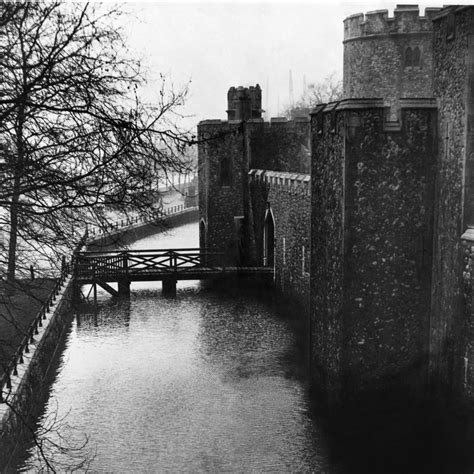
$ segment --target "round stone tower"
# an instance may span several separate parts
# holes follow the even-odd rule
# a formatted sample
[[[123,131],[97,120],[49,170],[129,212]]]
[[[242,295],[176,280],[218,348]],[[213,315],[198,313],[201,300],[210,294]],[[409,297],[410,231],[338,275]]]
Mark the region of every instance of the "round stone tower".
[[[389,17],[387,9],[353,15],[344,20],[344,73],[343,86],[345,98],[383,98],[389,105],[396,105],[398,98],[424,98],[432,96],[432,18],[440,9],[436,8],[426,8],[424,17],[419,15],[418,5],[397,5],[393,17]]]

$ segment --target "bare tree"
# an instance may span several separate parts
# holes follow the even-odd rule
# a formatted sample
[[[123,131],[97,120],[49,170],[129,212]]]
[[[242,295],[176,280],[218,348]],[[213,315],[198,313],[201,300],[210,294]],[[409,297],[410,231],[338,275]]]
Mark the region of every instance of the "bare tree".
[[[151,172],[162,174],[187,170],[181,154],[188,141],[188,136],[180,131],[175,124],[178,109],[184,102],[186,89],[176,92],[169,88],[164,75],[155,105],[145,104],[139,99],[138,90],[144,79],[140,62],[127,57],[125,44],[114,20],[121,15],[118,9],[106,9],[102,5],[24,2],[12,12],[4,27],[3,52],[0,61],[3,77],[0,116],[0,139],[3,143],[5,163],[1,180],[0,205],[9,211],[1,225],[9,227],[7,274],[9,280],[14,281],[17,270],[29,267],[18,249],[34,247],[52,261],[59,261],[54,254],[74,245],[86,223],[103,225],[107,217],[104,207],[150,214],[154,212],[146,184]]]
[[[121,16],[121,10],[103,5],[40,1],[34,2],[2,3],[0,10],[0,231],[7,229],[8,238],[0,239],[0,280],[6,272],[7,279],[0,288],[0,294],[8,284],[20,291],[27,291],[18,279],[27,276],[32,259],[44,261],[44,268],[58,268],[61,264],[60,255],[72,251],[88,225],[108,226],[110,211],[139,213],[150,218],[157,218],[161,199],[156,190],[151,195],[149,184],[152,172],[165,179],[169,173],[186,172],[190,168],[182,153],[192,140],[176,124],[187,93],[186,87],[176,92],[164,75],[153,105],[140,100],[140,88],[145,79],[140,60],[131,59],[115,20]],[[83,445],[68,446],[57,428],[65,426],[61,419],[37,431],[25,418],[24,423],[31,432],[41,460],[47,470],[54,470],[55,453],[64,449],[76,457],[76,467],[83,463]],[[0,318],[22,334],[26,334],[24,326],[12,316],[11,299],[7,297],[0,306]],[[8,396],[0,403],[9,404]]]
[[[337,77],[336,73],[332,73],[320,82],[310,83],[298,101],[293,105],[288,106],[284,112],[285,116],[291,119],[296,117],[307,116],[316,105],[326,103],[337,101],[342,99],[343,92],[342,85],[342,80]]]

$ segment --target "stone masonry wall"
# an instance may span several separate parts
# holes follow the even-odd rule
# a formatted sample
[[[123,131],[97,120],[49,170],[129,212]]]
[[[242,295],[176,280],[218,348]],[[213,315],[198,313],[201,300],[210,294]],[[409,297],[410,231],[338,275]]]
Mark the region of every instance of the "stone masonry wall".
[[[250,187],[251,191],[255,240],[258,251],[258,261],[263,263],[263,231],[266,213],[271,212],[274,220],[275,228],[274,240],[275,250],[275,286],[282,293],[298,302],[304,312],[309,310],[310,258],[310,175],[284,173],[260,170],[250,170]]]
[[[310,167],[309,134],[310,125],[308,118],[300,118],[293,121],[288,121],[283,118],[279,119],[272,118],[270,122],[263,122],[251,121],[247,124],[249,137],[249,162],[250,168],[276,171],[300,173],[309,173]]]
[[[357,112],[361,130],[346,141],[345,264],[345,285],[344,358],[342,362],[346,387],[371,390],[413,387],[425,381],[430,304],[434,181],[436,116],[432,110],[403,109],[401,131],[383,133],[383,115],[380,110]]]
[[[198,151],[199,179],[200,247],[209,251],[224,254],[215,261],[231,265],[240,264],[253,265],[258,264],[259,248],[254,233],[257,228],[253,221],[248,174],[251,164],[269,170],[295,172],[308,169],[310,160],[309,145],[309,120],[305,119],[290,121],[283,119],[274,119],[269,124],[258,118],[241,121],[231,121],[209,120],[201,122],[198,127],[199,144]]]
[[[344,135],[340,133],[332,133],[332,129],[343,130],[343,115],[329,117],[317,112],[312,118],[311,128],[312,144],[311,199],[312,212],[311,217],[311,316],[311,369],[315,384],[329,399],[336,402],[340,393],[340,361],[342,349],[343,293],[344,237],[343,215],[344,177],[343,173],[344,153]],[[316,110],[321,113],[324,106]]]
[[[458,362],[458,375],[461,379],[457,382],[467,399],[474,400],[474,366],[473,362],[474,354],[474,320],[473,316],[474,312],[474,229],[468,229],[463,236],[463,252],[464,256],[463,267],[463,280],[462,293],[464,305],[464,314],[466,318],[462,327],[464,333],[460,335],[460,342],[463,344],[458,352],[459,361]]]
[[[221,253],[223,255],[215,259],[215,263],[223,263],[232,265],[240,262],[244,250],[242,246],[244,229],[243,222],[246,216],[245,194],[246,178],[248,170],[241,122],[204,121],[198,125],[198,135],[201,142],[198,149],[199,175],[200,248],[206,248],[211,252]]]
[[[423,365],[427,361],[432,253],[432,238],[436,121],[433,102],[426,104],[426,109],[404,108],[401,113],[401,129],[396,131],[385,129],[383,105],[377,101],[363,105],[356,101],[343,101],[336,110],[319,110],[313,117],[314,148],[313,161],[312,272],[312,293],[315,358],[316,377],[327,376],[326,387],[340,389],[343,396],[351,398],[351,394],[377,392],[380,397],[410,387],[422,386],[425,381]]]
[[[344,59],[344,75],[343,86],[345,98],[383,98],[388,104],[396,104],[399,97],[432,97],[432,16],[440,9],[426,9],[424,18],[420,16],[417,5],[399,5],[394,11],[394,17],[389,19],[387,10],[383,10],[351,16],[345,20]],[[416,48],[419,52],[419,59],[415,65],[408,55],[414,53]]]
[[[62,350],[62,343],[65,337],[64,333],[71,322],[74,314],[70,309],[73,293],[73,282],[71,276],[66,281],[52,307],[37,336],[34,344],[30,345],[30,352],[24,354],[24,363],[19,366],[17,376],[12,376],[12,390],[8,396],[9,405],[5,404],[0,404],[0,472],[7,472],[12,471],[7,467],[19,442],[24,441],[25,434],[30,437],[29,424],[24,421],[39,415],[36,411],[45,402],[45,381],[52,362],[57,354]]]
[[[468,308],[471,301],[463,301],[463,287],[462,276],[464,252],[466,252],[467,265],[471,255],[469,242],[463,250],[460,237],[469,225],[474,225],[474,163],[473,130],[473,88],[474,75],[472,69],[474,57],[474,8],[453,7],[445,10],[434,22],[433,42],[434,94],[439,100],[439,160],[437,176],[435,235],[435,256],[433,274],[433,296],[430,347],[430,371],[440,390],[457,393],[466,390],[472,394],[474,382],[473,372],[474,354],[471,341],[474,330],[474,318]]]

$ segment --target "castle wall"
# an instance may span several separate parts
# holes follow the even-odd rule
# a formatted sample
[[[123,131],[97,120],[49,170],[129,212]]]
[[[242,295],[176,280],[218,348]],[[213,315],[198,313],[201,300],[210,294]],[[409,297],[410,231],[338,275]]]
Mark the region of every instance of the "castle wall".
[[[434,93],[439,103],[439,162],[437,180],[436,206],[438,210],[435,223],[435,254],[433,278],[433,295],[430,368],[433,380],[446,389],[458,393],[465,390],[472,396],[474,392],[474,348],[472,343],[474,334],[474,317],[470,311],[469,288],[463,287],[462,272],[464,267],[465,285],[471,286],[472,279],[470,267],[473,256],[472,241],[470,232],[465,233],[464,248],[461,243],[461,237],[469,225],[474,225],[474,128],[473,124],[474,110],[473,96],[474,72],[474,8],[453,7],[443,11],[435,20],[433,38]],[[463,301],[463,290],[467,290],[467,301]]]
[[[243,246],[244,220],[246,216],[246,206],[244,200],[248,163],[246,159],[245,146],[242,131],[241,122],[222,122],[218,120],[202,121],[198,126],[198,135],[200,142],[198,147],[199,193],[200,247],[205,248],[210,252],[222,253],[221,257],[216,257],[214,262],[232,265],[240,262],[244,251]]]
[[[242,121],[231,121],[209,120],[201,122],[198,127],[199,202],[200,216],[200,247],[225,255],[215,261],[231,265],[241,264],[254,265],[261,263],[260,244],[256,242],[254,233],[259,227],[254,225],[254,219],[250,202],[250,192],[248,174],[250,167],[258,167],[269,170],[292,172],[308,171],[310,159],[309,144],[309,119],[290,121],[283,119],[274,119],[269,123],[257,118]],[[230,88],[229,97],[234,100],[237,94],[245,98],[252,92],[242,88]],[[276,196],[274,200],[279,201],[281,196]]]
[[[251,170],[249,174],[252,203],[255,243],[258,254],[258,261],[260,265],[264,262],[263,250],[264,246],[264,231],[265,219],[270,212],[274,223],[274,250],[275,286],[279,291],[300,304],[301,308],[307,311],[309,307],[310,257],[310,219],[311,213],[310,190],[310,175],[277,172],[261,170]]]
[[[311,369],[315,385],[331,399],[337,401],[341,389],[340,366],[342,349],[344,294],[344,211],[344,167],[344,152],[343,115],[329,116],[322,113],[323,105],[312,118],[311,127],[312,147],[311,194],[311,275],[310,279],[311,323]],[[338,133],[331,132],[338,129]]]
[[[308,118],[300,118],[293,121],[288,121],[283,118],[272,118],[270,122],[250,122],[247,124],[249,133],[249,144],[250,148],[249,155],[251,168],[264,169],[275,171],[302,173],[309,173],[310,167],[310,148],[309,139],[310,123]]]
[[[345,98],[382,98],[389,104],[396,104],[400,97],[432,97],[432,17],[440,9],[426,9],[424,17],[420,17],[418,7],[414,5],[402,5],[395,8],[393,17],[388,17],[388,10],[383,10],[350,16],[344,22],[344,70],[343,89]]]
[[[345,19],[344,62],[344,95],[352,98],[317,108],[310,121],[289,122],[278,118],[266,123],[258,117],[260,95],[254,90],[230,89],[228,110],[246,110],[249,117],[242,122],[205,121],[200,124],[200,137],[215,136],[199,145],[200,181],[201,245],[225,253],[231,261],[244,260],[259,265],[264,261],[265,218],[271,211],[275,224],[275,283],[283,291],[307,302],[309,279],[311,314],[312,371],[317,384],[336,398],[343,393],[378,390],[383,397],[385,389],[420,387],[430,378],[445,395],[456,393],[474,397],[474,74],[474,7],[462,6],[425,10],[425,17],[420,17],[417,6],[399,5],[390,19],[387,10],[356,15]],[[308,173],[308,135],[311,140],[311,198],[293,185],[301,178],[287,173]],[[222,159],[230,156],[232,183],[222,186]],[[311,246],[310,277],[306,271],[306,249]]]
[[[436,116],[433,102],[402,108],[400,130],[391,130],[385,127],[383,101],[344,101],[336,108],[319,109],[313,117],[312,222],[312,265],[311,285],[313,356],[315,377],[327,391],[339,393],[350,398],[351,393],[372,393],[377,389],[377,396],[386,396],[409,387],[419,387],[425,382],[423,365],[427,360],[432,256],[432,221],[436,151],[435,134]]]
[[[452,344],[456,341],[455,336],[457,336],[456,365],[452,374],[457,376],[457,384],[453,383],[458,393],[462,393],[467,399],[474,400],[474,366],[473,362],[474,356],[474,249],[474,234],[473,229],[469,229],[463,234],[462,245],[463,250],[462,283],[463,312],[461,313],[464,317],[460,325],[460,330],[453,334]],[[438,366],[433,365],[432,370],[437,375],[444,375],[444,383],[450,380],[447,377],[446,368],[442,366],[444,370],[440,370],[439,366],[442,360],[437,360]],[[438,336],[439,340],[442,333],[438,325],[436,326],[437,332],[432,336]],[[435,354],[439,357],[439,353]]]

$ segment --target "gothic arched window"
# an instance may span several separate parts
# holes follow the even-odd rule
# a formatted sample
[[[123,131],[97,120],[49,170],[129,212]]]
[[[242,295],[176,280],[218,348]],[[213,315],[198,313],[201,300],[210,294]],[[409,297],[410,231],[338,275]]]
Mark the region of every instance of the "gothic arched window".
[[[408,47],[405,52],[405,67],[410,67],[412,66],[413,58],[413,51],[411,47]]]
[[[420,49],[419,47],[415,47],[413,50],[412,62],[412,66],[415,67],[420,67],[421,59],[421,54]]]
[[[405,52],[404,66],[405,68],[410,67],[420,67],[421,65],[421,52],[420,48],[418,46],[414,47],[408,47]]]

